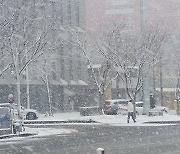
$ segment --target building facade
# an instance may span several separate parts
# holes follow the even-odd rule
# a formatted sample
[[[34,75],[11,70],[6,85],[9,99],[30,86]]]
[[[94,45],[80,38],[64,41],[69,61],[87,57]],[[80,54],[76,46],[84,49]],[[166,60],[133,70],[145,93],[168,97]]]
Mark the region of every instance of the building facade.
[[[17,35],[23,36],[23,30],[18,27],[21,22],[26,26],[21,19],[26,19],[29,27],[31,27],[31,33],[30,38],[29,43],[26,48],[31,51],[27,52],[23,49],[23,41],[25,45],[25,40],[18,40],[22,46],[18,46],[17,50],[22,52],[18,52],[19,58],[22,63],[18,63],[20,68],[26,65],[27,59],[33,55],[32,53],[41,49],[40,55],[37,59],[33,59],[20,74],[21,88],[21,104],[26,107],[27,103],[27,95],[29,92],[30,107],[36,109],[41,112],[49,111],[48,110],[50,104],[52,107],[53,111],[60,110],[78,110],[78,106],[83,106],[87,101],[86,92],[88,88],[87,79],[87,69],[86,58],[83,57],[82,49],[76,43],[76,39],[73,34],[83,35],[85,27],[85,6],[84,1],[78,0],[53,0],[23,1],[19,0],[19,4],[24,3],[20,9],[19,14],[22,17],[18,19],[17,31],[13,32]],[[7,102],[9,93],[14,94],[15,100],[17,100],[17,82],[15,65],[13,63],[6,72],[4,72],[0,78],[0,102]],[[10,9],[12,6],[17,10],[18,3],[12,2],[2,2],[1,8],[9,8],[5,10],[1,10],[4,20],[8,17],[4,15],[9,12],[13,14]],[[1,50],[7,50],[6,54],[10,52],[7,45],[3,47],[3,41],[8,38],[5,34],[0,40]],[[1,71],[7,65],[10,59],[13,60],[10,54],[1,62]],[[50,89],[51,105],[48,101],[47,82]],[[39,35],[41,41],[34,43],[33,39]],[[9,34],[7,30],[2,30],[1,34],[5,33]],[[26,59],[23,59],[22,53],[26,53]],[[31,49],[29,47],[32,41],[34,44]],[[12,40],[15,42],[16,43],[17,39]],[[26,90],[28,86],[30,90]],[[31,35],[36,34],[35,37]]]
[[[100,32],[104,25],[105,25],[109,22],[118,22],[123,23],[126,27],[122,30],[129,32],[140,32],[143,27],[147,27],[151,25],[155,27],[160,31],[164,32],[164,31],[172,36],[175,41],[175,37],[178,37],[180,33],[180,28],[179,30],[180,24],[180,0],[163,0],[159,1],[155,0],[101,0],[86,0],[86,10],[87,26],[87,30],[91,32],[96,35]],[[167,51],[168,62],[164,62],[165,66],[163,72],[163,87],[176,87],[178,75],[176,75],[179,69],[173,70],[171,69],[180,65],[176,62],[179,61],[172,56],[175,50],[180,51],[178,46],[179,42],[177,39],[176,45],[169,45],[164,47],[163,51]],[[160,78],[158,74],[157,76],[156,83],[156,87],[160,87]],[[173,99],[174,95],[167,99]],[[122,95],[126,94],[122,91]],[[177,57],[177,53],[174,55]],[[173,95],[175,91],[172,91]],[[167,67],[168,63],[170,65]],[[113,86],[116,87],[116,85]]]
[[[159,1],[155,0],[147,1],[149,0],[86,0],[86,7],[87,5],[86,13],[88,21],[87,22],[87,29],[90,30],[98,31],[98,29],[102,28],[102,25],[105,24],[110,21],[118,21],[122,22],[127,26],[127,30],[134,31],[139,31],[141,28],[142,20],[146,20],[148,26],[148,24],[155,25],[157,25],[164,28],[169,31],[175,31],[179,28],[180,24],[179,22],[180,18],[180,14],[179,10],[180,6],[180,2],[177,0],[163,0]]]

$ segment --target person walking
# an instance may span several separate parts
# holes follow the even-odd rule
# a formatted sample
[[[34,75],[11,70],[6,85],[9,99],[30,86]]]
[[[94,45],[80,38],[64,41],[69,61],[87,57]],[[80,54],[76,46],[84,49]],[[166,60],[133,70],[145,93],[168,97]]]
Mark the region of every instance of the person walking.
[[[127,109],[128,111],[128,117],[127,122],[128,124],[131,116],[133,118],[131,119],[135,122],[134,123],[136,122],[134,114],[134,107],[132,103],[132,101],[131,99],[128,103]]]

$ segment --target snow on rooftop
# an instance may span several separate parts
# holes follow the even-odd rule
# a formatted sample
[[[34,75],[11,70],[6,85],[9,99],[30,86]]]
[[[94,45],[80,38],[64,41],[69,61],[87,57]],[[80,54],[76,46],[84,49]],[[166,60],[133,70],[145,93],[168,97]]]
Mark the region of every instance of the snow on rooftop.
[[[71,91],[66,88],[64,89],[64,93],[70,96],[74,96],[75,94],[75,93]]]
[[[56,135],[68,134],[77,132],[76,130],[72,129],[66,129],[52,128],[31,128],[27,127],[25,128],[26,132],[31,133],[36,133],[38,137],[39,136],[43,136]]]
[[[66,80],[60,79],[61,84],[64,85],[68,85],[68,82],[64,81]]]
[[[81,85],[89,85],[87,83],[82,80],[78,80],[78,84]]]
[[[91,65],[88,65],[88,69],[93,68],[101,68],[102,65],[100,64],[92,64],[94,65],[89,66]]]
[[[73,80],[71,80],[70,83],[72,85],[78,85],[77,82],[76,82]]]

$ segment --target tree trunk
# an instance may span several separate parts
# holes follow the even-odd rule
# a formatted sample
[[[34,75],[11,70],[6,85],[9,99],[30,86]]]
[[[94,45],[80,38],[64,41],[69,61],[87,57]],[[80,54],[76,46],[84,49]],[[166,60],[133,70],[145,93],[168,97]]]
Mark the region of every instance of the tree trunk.
[[[52,111],[51,98],[51,94],[49,82],[47,74],[46,77],[46,85],[48,97],[49,113],[50,116],[53,115]]]
[[[162,63],[160,61],[160,93],[161,97],[160,95],[161,102],[160,100],[161,104],[159,105],[163,106],[163,100],[164,102],[163,97],[163,83],[162,70]],[[162,58],[161,57],[161,59],[162,59]]]
[[[20,87],[20,76],[18,72],[16,73],[17,81],[17,90],[18,98],[17,96],[18,100],[18,105],[17,103],[18,107],[18,114],[20,114],[21,109],[20,105],[21,107],[20,94],[21,96]]]
[[[99,114],[104,114],[103,110],[104,102],[104,94],[103,94],[99,92]]]

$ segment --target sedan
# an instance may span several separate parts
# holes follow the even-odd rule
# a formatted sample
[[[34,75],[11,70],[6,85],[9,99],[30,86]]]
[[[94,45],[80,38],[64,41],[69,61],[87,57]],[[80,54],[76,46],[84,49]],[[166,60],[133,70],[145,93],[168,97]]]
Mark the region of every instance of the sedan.
[[[117,115],[118,111],[118,107],[117,103],[105,102],[104,109],[104,114],[111,115]]]
[[[143,101],[138,101],[140,102],[136,102],[136,114],[138,115],[142,115],[143,113],[143,103],[144,105]],[[168,113],[169,111],[169,109],[167,107],[159,106],[156,105],[154,108],[150,109],[150,111],[163,112]],[[126,115],[128,111],[127,110],[127,105],[120,105],[119,108],[118,112],[119,114]]]
[[[20,113],[20,118],[21,118],[25,120],[34,120],[38,118],[39,116],[38,112],[37,111],[37,110],[32,109],[28,109],[22,106],[20,106],[20,110],[21,108],[19,115]],[[18,105],[16,104],[5,103],[2,103],[1,102],[0,107],[8,107],[12,109],[15,117],[19,116],[18,115]]]

